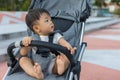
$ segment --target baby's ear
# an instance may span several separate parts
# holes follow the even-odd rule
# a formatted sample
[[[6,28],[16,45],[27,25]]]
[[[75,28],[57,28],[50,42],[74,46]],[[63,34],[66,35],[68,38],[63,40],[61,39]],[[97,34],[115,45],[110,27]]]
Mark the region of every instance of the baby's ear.
[[[39,26],[38,25],[34,25],[33,28],[33,29],[35,33],[39,33]]]
[[[38,28],[38,26],[37,25],[33,25],[33,30],[37,30]]]

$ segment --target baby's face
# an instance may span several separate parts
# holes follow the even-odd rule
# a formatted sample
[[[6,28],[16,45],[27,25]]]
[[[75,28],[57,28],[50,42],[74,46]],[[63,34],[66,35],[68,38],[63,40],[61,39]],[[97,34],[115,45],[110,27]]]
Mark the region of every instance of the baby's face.
[[[53,32],[54,28],[54,25],[52,21],[50,16],[48,14],[44,13],[39,17],[41,18],[37,21],[39,25],[39,34],[42,35],[49,35],[49,33]]]

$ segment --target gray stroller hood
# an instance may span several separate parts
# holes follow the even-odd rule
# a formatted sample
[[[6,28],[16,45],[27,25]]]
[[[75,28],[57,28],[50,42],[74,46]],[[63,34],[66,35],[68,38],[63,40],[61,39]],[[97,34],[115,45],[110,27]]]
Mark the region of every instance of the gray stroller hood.
[[[76,63],[75,62],[75,67],[73,67],[70,65],[67,71],[61,76],[50,74],[52,75],[47,76],[44,80],[79,80],[81,67],[81,64],[80,64],[82,56],[84,52],[86,45],[87,44],[82,41],[84,30],[84,23],[86,20],[90,15],[91,9],[91,5],[90,0],[32,0],[30,6],[28,10],[31,9],[39,8],[43,8],[49,11],[55,25],[56,30],[57,29],[59,29],[63,32],[63,36],[73,47],[77,47],[77,49],[73,57],[75,59]],[[10,57],[8,61],[8,69],[4,77],[4,80],[21,80],[21,78],[23,78],[22,80],[37,80],[34,78],[29,76],[21,69],[19,65],[19,61],[17,60],[15,60],[16,55],[13,56],[13,54],[19,54],[19,50],[16,50],[15,53],[9,53],[8,51],[8,54]],[[28,28],[28,35],[36,36],[32,33],[31,32]],[[14,47],[9,46],[8,48],[12,49]],[[13,45],[15,45],[14,43]]]
[[[75,21],[80,22],[80,18],[84,15],[84,18],[88,18],[90,15],[91,9],[91,5],[90,0],[32,0],[31,4],[29,8],[30,9],[38,8],[42,8],[47,9],[50,13],[52,17],[56,17],[63,18]]]

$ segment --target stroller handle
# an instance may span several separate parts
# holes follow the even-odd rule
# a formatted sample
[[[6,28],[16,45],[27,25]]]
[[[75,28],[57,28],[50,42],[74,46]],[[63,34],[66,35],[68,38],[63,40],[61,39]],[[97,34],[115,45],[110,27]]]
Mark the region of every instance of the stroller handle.
[[[52,50],[59,51],[66,55],[69,60],[71,64],[71,66],[74,66],[75,65],[75,61],[72,55],[71,53],[70,55],[70,51],[66,48],[60,45],[47,42],[35,40],[33,40],[32,39],[31,44],[28,45],[30,46],[43,47],[47,48]],[[7,52],[10,58],[10,60],[14,62],[16,60],[14,55],[13,54],[12,50],[15,48],[19,47],[23,47],[22,41],[20,41],[19,44],[17,42],[16,42],[11,43],[8,47],[7,50]],[[16,43],[17,43],[17,47],[16,44]],[[18,47],[18,45],[19,45],[19,46]]]

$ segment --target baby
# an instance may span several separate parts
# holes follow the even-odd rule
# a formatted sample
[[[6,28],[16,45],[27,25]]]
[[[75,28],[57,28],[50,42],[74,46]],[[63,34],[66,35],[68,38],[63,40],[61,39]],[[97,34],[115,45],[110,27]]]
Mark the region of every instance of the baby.
[[[45,41],[47,42],[49,41],[49,37],[50,33],[52,33],[54,30],[54,25],[51,19],[50,15],[48,11],[44,9],[32,9],[34,10],[30,10],[26,16],[26,23],[29,28],[36,34],[40,37],[41,41]],[[28,57],[26,56],[32,48],[33,47],[27,46],[32,42],[30,41],[34,39],[31,37],[24,37],[22,40],[22,42],[25,47],[23,47],[20,49],[20,53],[21,57],[19,63],[22,69],[29,75],[38,79],[44,79],[44,75],[42,71],[42,67],[40,66],[43,64],[37,64],[39,63],[35,62]],[[53,61],[52,64],[53,65],[51,69],[51,73],[55,74],[62,75],[68,67],[70,63],[69,61],[65,55],[61,53],[61,54],[56,56],[55,59],[51,60]],[[65,47],[69,50],[70,50],[71,54],[74,54],[74,52],[76,49],[77,48],[72,48],[72,46],[64,39],[60,33],[56,33],[54,34],[53,43],[61,45]],[[50,54],[51,56],[51,53]]]

